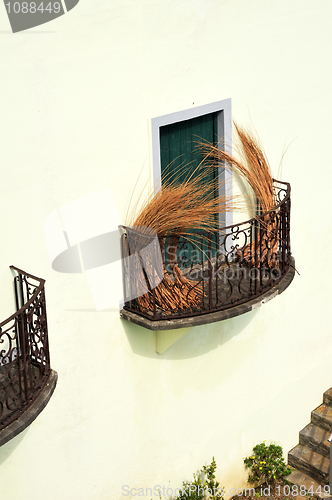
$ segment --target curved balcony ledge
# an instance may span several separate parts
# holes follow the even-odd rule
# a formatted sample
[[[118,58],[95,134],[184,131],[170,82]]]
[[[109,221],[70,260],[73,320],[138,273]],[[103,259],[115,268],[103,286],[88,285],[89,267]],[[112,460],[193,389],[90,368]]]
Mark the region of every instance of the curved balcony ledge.
[[[295,270],[290,245],[290,184],[274,180],[273,185],[275,203],[274,208],[247,221],[226,227],[216,227],[213,231],[182,234],[174,232],[167,236],[159,236],[148,228],[132,228],[121,226],[121,238],[124,302],[124,306],[120,313],[122,318],[154,331],[177,329],[219,321],[246,313],[266,302],[285,290],[293,279]]]
[[[12,270],[17,274],[14,279],[16,304],[17,312],[4,321],[0,323],[0,446],[8,441],[27,428],[45,407],[54,391],[57,380],[57,373],[51,370],[49,353],[44,280],[31,275],[11,265]]]
[[[261,306],[282,293],[291,283],[295,274],[295,260],[291,257],[291,263],[285,276],[274,286],[269,290],[253,299],[246,302],[224,310],[207,313],[196,316],[165,320],[151,320],[140,315],[124,309],[120,310],[120,317],[126,320],[148,329],[155,331],[172,330],[174,329],[185,328],[217,322],[232,318],[249,312]]]
[[[48,380],[44,388],[35,401],[22,413],[18,419],[14,421],[6,427],[0,432],[0,446],[5,444],[27,428],[37,417],[43,410],[46,406],[50,399],[55,389],[58,377],[58,373],[53,370],[51,370]]]

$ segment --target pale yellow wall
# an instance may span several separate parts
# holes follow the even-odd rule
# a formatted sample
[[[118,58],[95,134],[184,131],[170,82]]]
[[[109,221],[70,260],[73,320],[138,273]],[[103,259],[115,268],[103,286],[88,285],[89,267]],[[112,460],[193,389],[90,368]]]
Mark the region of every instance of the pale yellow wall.
[[[242,459],[260,439],[277,440],[287,451],[298,442],[298,431],[310,421],[310,411],[317,406],[332,380],[332,338],[330,325],[331,219],[331,144],[332,86],[331,55],[332,3],[328,0],[163,0],[81,0],[75,10],[51,23],[13,36],[3,7],[0,12],[1,116],[1,228],[0,265],[2,319],[13,311],[10,263],[46,279],[47,302],[52,365],[59,375],[58,387],[48,406],[29,429],[0,449],[0,497],[9,500],[119,500],[122,485],[147,488],[157,484],[176,487],[215,455],[218,466],[218,478],[227,489],[245,485]],[[143,179],[149,177],[149,120],[154,117],[231,97],[234,117],[241,123],[255,125],[276,175],[283,150],[291,143],[283,163],[281,178],[292,184],[292,245],[299,273],[288,291],[253,313],[220,323],[192,328],[162,355],[156,354],[153,333],[119,319],[118,310],[96,312],[85,276],[54,273],[48,260],[43,227],[45,218],[58,207],[82,196],[111,187],[122,218],[137,177],[143,165]]]

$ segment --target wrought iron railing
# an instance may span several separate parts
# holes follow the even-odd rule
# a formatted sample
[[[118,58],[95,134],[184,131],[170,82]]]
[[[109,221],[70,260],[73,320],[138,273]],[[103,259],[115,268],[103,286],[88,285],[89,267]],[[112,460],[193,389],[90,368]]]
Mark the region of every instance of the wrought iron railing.
[[[0,431],[7,426],[27,410],[35,400],[45,386],[51,373],[46,312],[46,307],[44,286],[45,280],[33,276],[11,265],[11,267],[17,274],[14,279],[15,296],[17,312],[4,321],[0,323]]]
[[[273,209],[244,222],[226,227],[214,232],[196,232],[184,235],[171,234],[167,237],[158,237],[160,258],[155,258],[152,236],[149,245],[142,245],[142,232],[134,228],[122,227],[123,231],[121,239],[123,279],[124,309],[152,320],[182,318],[227,309],[239,304],[247,302],[271,289],[286,275],[291,263],[290,232],[290,184],[274,180],[274,193],[275,205]],[[138,252],[130,242],[141,239]],[[162,275],[162,281],[155,278]],[[143,239],[149,239],[143,234]]]

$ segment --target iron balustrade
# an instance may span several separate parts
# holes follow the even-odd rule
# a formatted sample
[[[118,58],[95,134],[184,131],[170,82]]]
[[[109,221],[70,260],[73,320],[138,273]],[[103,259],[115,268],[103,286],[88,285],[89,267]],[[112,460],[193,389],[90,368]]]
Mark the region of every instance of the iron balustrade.
[[[33,276],[13,266],[9,266],[18,274],[14,279],[16,306],[17,312],[4,321],[0,323],[0,431],[20,417],[31,405],[44,388],[51,374],[44,284],[45,280]]]
[[[180,235],[173,233],[166,237],[158,237],[161,259],[154,259],[152,242],[146,246],[144,256],[142,250],[142,244],[138,245],[139,250],[135,252],[135,244],[128,244],[142,239],[142,231],[132,228],[122,226],[121,246],[123,279],[124,309],[152,320],[171,319],[189,317],[227,309],[248,301],[266,292],[278,283],[287,273],[291,264],[290,231],[290,184],[273,179],[275,205],[273,209],[241,223],[218,229],[214,232],[194,232]],[[155,270],[162,265],[162,282],[156,285],[151,279],[151,275],[160,275],[160,271]],[[151,254],[147,256],[147,248]],[[143,234],[143,240],[148,238]]]

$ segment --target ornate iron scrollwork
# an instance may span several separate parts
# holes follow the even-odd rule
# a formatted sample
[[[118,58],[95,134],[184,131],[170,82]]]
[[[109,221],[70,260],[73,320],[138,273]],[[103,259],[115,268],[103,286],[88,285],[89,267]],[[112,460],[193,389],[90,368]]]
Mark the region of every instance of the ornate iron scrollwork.
[[[11,267],[18,275],[14,278],[17,312],[0,324],[0,430],[18,418],[32,403],[46,384],[51,371],[48,338],[44,281],[12,266]]]
[[[148,291],[143,297],[144,301],[139,297],[125,302],[125,309],[153,320],[187,317],[226,309],[248,301],[264,293],[279,282],[289,269],[291,259],[290,238],[290,184],[274,180],[274,197],[276,204],[273,209],[244,222],[219,229],[213,233],[199,232],[178,236],[175,246],[173,236],[158,238],[163,260],[164,276],[161,287]],[[127,261],[123,259],[124,296],[131,296],[130,291],[126,289],[127,284],[135,279],[135,270],[127,268]],[[132,272],[131,281],[125,278]]]

